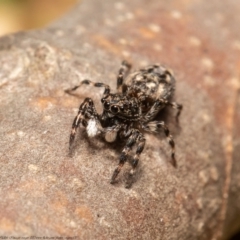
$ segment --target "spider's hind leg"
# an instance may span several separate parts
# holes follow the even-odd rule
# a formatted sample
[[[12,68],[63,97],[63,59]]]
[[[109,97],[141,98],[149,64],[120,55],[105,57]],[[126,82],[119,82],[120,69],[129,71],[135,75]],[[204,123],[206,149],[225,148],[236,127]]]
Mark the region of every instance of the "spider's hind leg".
[[[183,108],[183,106],[182,105],[175,102],[167,102],[167,105],[171,106],[172,108],[177,109],[176,120],[178,124],[179,121],[179,117]]]
[[[177,165],[175,157],[175,143],[171,134],[166,124],[162,121],[153,121],[142,125],[142,128],[146,131],[154,133],[154,132],[158,132],[158,130],[162,128],[163,129],[166,136],[168,140],[169,144],[171,148],[171,152],[172,164],[175,168]]]

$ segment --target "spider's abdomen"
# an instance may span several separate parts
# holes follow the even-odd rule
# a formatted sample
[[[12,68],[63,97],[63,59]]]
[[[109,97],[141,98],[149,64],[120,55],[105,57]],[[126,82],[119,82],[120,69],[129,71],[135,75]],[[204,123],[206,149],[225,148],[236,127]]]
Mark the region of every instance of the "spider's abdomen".
[[[123,93],[127,94],[127,95],[135,97],[142,100],[143,105],[146,111],[148,110],[157,99],[169,100],[173,93],[175,84],[175,80],[171,72],[165,68],[161,66],[155,65],[150,66],[135,72],[129,75],[125,80],[123,84]]]

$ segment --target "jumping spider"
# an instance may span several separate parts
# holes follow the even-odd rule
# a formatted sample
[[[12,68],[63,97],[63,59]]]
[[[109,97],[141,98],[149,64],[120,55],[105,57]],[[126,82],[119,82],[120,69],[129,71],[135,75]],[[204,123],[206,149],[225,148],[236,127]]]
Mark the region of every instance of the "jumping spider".
[[[174,145],[174,141],[166,124],[162,121],[153,121],[157,114],[166,106],[170,106],[178,110],[176,117],[177,121],[182,108],[182,105],[170,101],[174,91],[175,79],[170,71],[164,67],[159,65],[152,65],[129,74],[131,65],[124,60],[117,76],[117,93],[110,93],[110,87],[103,83],[98,82],[96,83],[89,80],[83,80],[79,85],[65,91],[70,94],[84,84],[86,84],[97,87],[104,87],[104,92],[101,100],[103,107],[103,112],[98,114],[91,98],[86,98],[80,106],[78,113],[73,122],[70,136],[69,145],[70,150],[74,141],[77,129],[81,124],[85,127],[89,137],[93,137],[101,133],[105,134],[106,141],[113,142],[116,138],[118,134],[121,138],[126,139],[126,144],[121,153],[119,163],[112,176],[111,183],[113,184],[127,159],[131,149],[136,143],[136,152],[133,158],[132,165],[132,169],[130,172],[130,176],[134,175],[139,159],[139,157],[144,148],[145,142],[145,138],[142,132],[145,131],[154,133],[161,129],[163,129],[171,148],[171,156],[173,165],[176,166]]]

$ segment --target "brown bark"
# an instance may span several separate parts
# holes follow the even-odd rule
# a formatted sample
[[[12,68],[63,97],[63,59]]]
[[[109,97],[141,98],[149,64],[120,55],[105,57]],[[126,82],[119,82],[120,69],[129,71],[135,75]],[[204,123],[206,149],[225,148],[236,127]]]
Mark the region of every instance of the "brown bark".
[[[0,39],[0,161],[0,236],[76,237],[82,239],[214,239],[226,239],[235,231],[240,228],[240,184],[239,174],[240,136],[239,122],[240,118],[239,97],[240,42],[239,21],[240,4],[236,1],[183,1],[135,0],[131,1],[90,0],[81,2],[66,17],[45,29],[11,35]],[[116,185],[109,185],[111,175],[118,162],[121,147],[116,144],[108,144],[100,138],[88,140],[84,131],[78,134],[73,157],[68,157],[68,141],[72,120],[81,101],[87,96],[93,98],[100,112],[100,89],[82,88],[78,90],[78,98],[65,94],[63,90],[79,83],[80,79],[88,78],[110,84],[112,90],[116,88],[116,75],[122,59],[128,59],[136,67],[157,62],[163,63],[174,70],[177,81],[175,99],[184,106],[180,121],[180,128],[176,124],[173,111],[169,111],[164,117],[175,139],[178,168],[174,169],[169,162],[170,155],[169,147],[164,136],[147,135],[147,143],[139,165],[136,182],[130,190],[124,188],[125,174],[129,168],[127,164]]]

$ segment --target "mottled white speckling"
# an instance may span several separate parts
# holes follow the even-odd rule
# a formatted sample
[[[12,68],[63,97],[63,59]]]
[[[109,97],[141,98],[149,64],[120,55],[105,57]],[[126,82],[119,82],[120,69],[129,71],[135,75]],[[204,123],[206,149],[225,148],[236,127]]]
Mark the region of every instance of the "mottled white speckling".
[[[197,228],[199,232],[201,232],[204,226],[204,224],[205,223],[201,222],[199,223]]]
[[[205,122],[203,123],[209,123],[211,120],[211,118],[209,114],[205,112],[202,112],[201,116],[203,121]]]
[[[240,79],[237,78],[239,77],[234,77],[228,81],[231,86],[235,88],[233,89],[240,89]]]
[[[196,201],[197,206],[199,210],[202,210],[203,206],[203,203],[201,198],[198,198]]]
[[[99,217],[99,221],[100,225],[105,226],[110,228],[111,226],[111,225],[107,220],[106,222],[105,217]]]
[[[134,19],[135,16],[134,15],[132,12],[127,12],[125,16],[127,20],[128,19],[129,20]]]
[[[156,83],[154,82],[150,82],[146,83],[146,86],[151,89],[152,88],[156,87]]]
[[[139,199],[140,197],[137,191],[132,190],[134,189],[129,189],[128,193],[127,194],[132,197],[136,199]]]
[[[119,10],[123,10],[125,6],[124,7],[124,3],[120,2],[116,2],[114,5],[115,9]]]
[[[87,126],[86,131],[87,129],[87,133],[89,137],[93,137],[97,135],[98,131],[97,123],[94,119],[90,119]]]
[[[162,50],[162,46],[159,44],[154,44],[153,47],[153,49],[157,51],[161,51]]]
[[[56,36],[61,37],[64,35],[64,31],[60,30],[56,30],[58,31],[55,31]]]
[[[77,226],[76,222],[72,220],[70,220],[68,225],[73,228],[76,228]]]
[[[239,50],[240,50],[240,41],[238,40],[234,40],[236,41],[233,41],[232,45],[234,49]]]
[[[55,175],[48,175],[47,178],[50,182],[56,182],[57,178],[57,176]]]
[[[139,62],[140,66],[145,66],[149,65],[149,62],[147,61],[143,60]]]
[[[22,131],[18,131],[17,134],[20,138],[24,136],[26,134]]]
[[[212,59],[205,57],[206,58],[202,58],[201,62],[203,66],[209,69],[210,71],[214,66],[214,61],[213,63]]]
[[[127,40],[123,38],[120,38],[119,41],[120,44],[125,45],[127,44]]]
[[[135,78],[136,81],[142,81],[143,79],[142,75],[137,75]]]
[[[122,55],[125,57],[129,57],[130,56],[130,52],[126,51],[122,51]]]
[[[192,37],[189,37],[189,41],[192,46],[196,46],[197,47],[201,45],[201,40],[198,38],[194,36],[190,36]]]
[[[182,17],[182,13],[181,12],[177,10],[173,10],[171,13],[171,16],[176,19],[180,19]]]
[[[217,168],[214,166],[213,165],[210,169],[210,174],[211,178],[215,181],[217,181],[219,177],[219,174]]]
[[[33,173],[39,172],[38,171],[38,166],[37,166],[33,164],[29,164],[28,166],[28,170]]]
[[[73,178],[71,183],[72,187],[82,188],[84,186],[83,182],[79,179],[77,178]]]
[[[209,180],[209,177],[206,171],[203,170],[199,172],[199,176],[200,182],[201,182],[203,186],[207,184]]]
[[[157,193],[151,188],[149,189],[149,193],[150,193],[152,197],[157,199],[159,197]]]
[[[24,71],[24,69],[28,67],[30,63],[30,61],[28,57],[26,56],[21,52],[19,52],[19,56],[23,56],[18,58],[16,60],[15,58],[15,63],[14,68],[11,68],[11,70],[7,76],[8,81],[9,79],[13,79],[17,77],[20,77],[21,75]],[[1,76],[1,85],[4,84],[4,80]],[[9,66],[7,63],[6,66]]]
[[[51,120],[51,116],[49,115],[45,115],[47,116],[44,116],[43,120],[46,121],[47,121]]]
[[[150,24],[149,27],[150,30],[154,32],[156,32],[156,33],[161,31],[161,27],[159,25],[155,24]]]

